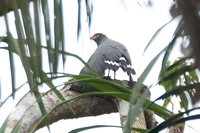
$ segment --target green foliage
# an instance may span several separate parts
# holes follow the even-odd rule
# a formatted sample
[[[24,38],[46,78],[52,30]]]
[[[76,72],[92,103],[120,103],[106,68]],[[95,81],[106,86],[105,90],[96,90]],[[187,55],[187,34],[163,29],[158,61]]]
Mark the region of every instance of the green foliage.
[[[196,115],[184,117],[184,115],[196,110],[200,108],[188,109],[189,102],[187,101],[195,94],[194,90],[200,87],[198,76],[193,59],[189,58],[179,58],[174,62],[172,62],[168,59],[174,47],[178,38],[184,35],[183,24],[181,19],[179,23],[168,46],[167,46],[154,57],[140,76],[133,90],[127,88],[107,80],[98,77],[86,75],[74,75],[57,72],[59,63],[61,57],[63,67],[67,56],[71,56],[85,64],[89,69],[95,73],[96,72],[82,60],[81,57],[66,51],[64,46],[66,41],[64,37],[63,5],[62,0],[54,0],[53,9],[53,14],[55,18],[53,20],[50,16],[50,12],[48,0],[35,0],[31,2],[34,11],[31,15],[29,1],[25,0],[20,1],[18,0],[13,0],[12,3],[13,11],[15,19],[15,25],[17,32],[17,38],[14,38],[8,23],[7,13],[4,17],[6,23],[7,35],[0,38],[0,42],[5,42],[9,45],[6,47],[0,47],[0,49],[8,50],[9,54],[12,82],[12,94],[5,99],[1,104],[0,107],[7,102],[10,97],[15,97],[15,92],[24,87],[23,85],[17,88],[15,84],[16,79],[15,74],[15,60],[13,59],[13,55],[17,55],[20,59],[27,76],[27,82],[31,91],[37,100],[33,104],[38,103],[43,116],[38,121],[32,128],[30,132],[34,132],[42,121],[48,125],[49,122],[48,115],[58,107],[68,103],[69,102],[84,97],[96,95],[106,95],[120,98],[131,103],[127,125],[124,127],[127,132],[133,130],[141,132],[157,132],[175,124],[187,122],[186,121],[200,118],[200,116]],[[163,54],[162,67],[160,71],[159,82],[165,89],[166,93],[159,97],[153,102],[146,98],[146,92],[142,95],[136,91],[140,90],[146,78],[156,62]],[[83,81],[96,88],[96,92],[85,93],[71,99],[67,100],[65,98],[57,89],[53,82],[55,78],[59,79],[65,77],[71,77],[77,80],[67,83],[70,84]],[[140,113],[142,109],[149,109],[159,116],[166,120],[152,129],[147,130],[130,127]],[[44,84],[48,86],[53,93],[63,102],[55,107],[48,113],[44,107],[44,102],[40,99],[48,93],[47,91],[44,95],[40,94],[38,89]],[[180,106],[185,109],[185,111],[175,115],[165,107],[170,103],[171,99],[174,95],[180,97]],[[77,39],[81,33],[81,0],[78,0],[77,29]],[[88,23],[88,27],[90,27],[92,16],[92,12],[93,8],[89,0],[85,0]],[[159,33],[163,29],[175,19],[172,19],[160,28],[155,33],[147,45],[144,51],[145,52]],[[73,130],[71,133],[78,132],[93,128],[108,127],[112,127],[123,128],[119,126],[97,125],[95,126],[85,127]],[[12,132],[18,132],[21,122],[28,111],[34,105],[30,105],[27,109],[24,114],[15,126]],[[48,64],[49,70],[43,70],[43,60],[44,56],[42,51],[47,51]],[[156,104],[155,101],[163,98],[164,102],[163,106]],[[7,119],[0,128],[0,132],[3,132],[7,125]],[[45,34],[43,35],[41,31],[41,25],[44,25]],[[52,28],[50,22],[55,26]]]
[[[186,111],[188,108],[188,99],[187,95],[189,92],[189,95],[192,96],[192,90],[184,90],[188,92],[188,93],[184,93],[184,91],[181,92],[183,93],[178,93],[179,89],[176,89],[179,86],[184,86],[187,88],[188,85],[194,84],[199,82],[198,76],[196,70],[192,69],[193,63],[193,61],[185,59],[186,58],[184,58],[176,59],[178,60],[173,63],[170,63],[170,61],[167,62],[165,72],[160,73],[159,80],[159,84],[163,86],[164,87],[166,92],[171,92],[171,96],[175,95],[179,96],[181,100],[180,103],[180,107],[185,109]],[[165,99],[164,102],[163,106],[166,107],[169,103],[171,98],[169,97]],[[176,91],[171,91],[175,89],[178,90]],[[177,93],[179,94],[176,94]]]

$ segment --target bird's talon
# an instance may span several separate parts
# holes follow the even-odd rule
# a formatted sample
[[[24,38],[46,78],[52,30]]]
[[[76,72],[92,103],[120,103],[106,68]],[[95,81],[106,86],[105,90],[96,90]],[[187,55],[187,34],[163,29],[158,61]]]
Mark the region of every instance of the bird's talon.
[[[131,89],[134,85],[134,82],[133,81],[129,81],[128,84],[128,85]]]
[[[103,79],[107,79],[110,80],[111,78],[111,76],[104,76]]]

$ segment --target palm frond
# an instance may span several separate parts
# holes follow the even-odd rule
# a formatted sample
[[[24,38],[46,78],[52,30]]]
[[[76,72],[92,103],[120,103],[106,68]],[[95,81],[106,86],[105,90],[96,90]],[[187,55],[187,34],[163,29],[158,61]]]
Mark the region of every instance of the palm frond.
[[[10,32],[8,21],[7,15],[5,15],[6,26],[7,32],[7,37],[9,42],[8,45],[9,56],[10,62],[10,68],[11,76],[12,92],[13,100],[15,97],[15,89],[16,89],[15,85],[16,79],[15,80],[16,75],[15,77],[15,72],[14,59],[13,54],[11,50],[14,45],[14,43],[12,39],[12,36]]]

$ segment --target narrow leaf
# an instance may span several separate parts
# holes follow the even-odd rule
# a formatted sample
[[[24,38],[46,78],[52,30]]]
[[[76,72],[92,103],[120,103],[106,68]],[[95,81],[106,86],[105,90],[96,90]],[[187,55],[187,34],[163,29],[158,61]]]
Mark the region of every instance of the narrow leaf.
[[[15,70],[14,61],[13,57],[14,59],[13,55],[11,46],[12,47],[16,46],[15,45],[12,39],[12,36],[10,32],[10,29],[8,21],[7,15],[5,15],[6,26],[8,39],[8,50],[9,54],[10,66],[11,78],[12,92],[13,100],[15,97],[15,87],[16,89],[15,84],[15,80],[16,82],[15,75]]]
[[[53,56],[54,58],[52,51],[53,48],[51,47],[53,46],[52,41],[51,28],[50,21],[51,23],[49,12],[49,5],[48,0],[43,0],[41,1],[42,7],[42,8],[44,19],[45,32],[46,38],[45,37],[47,44],[47,50],[48,54],[49,66],[51,72],[53,72],[53,64],[54,60]]]
[[[123,128],[120,126],[106,125],[95,125],[93,126],[89,126],[75,129],[68,132],[69,133],[76,133],[80,132],[91,129],[98,128],[108,128],[108,127],[112,128],[110,127],[115,128]]]
[[[78,19],[77,23],[78,21],[77,28],[77,39],[78,41],[79,37],[81,29],[81,2],[83,1],[79,0],[78,1],[78,18],[76,19]]]
[[[172,19],[158,29],[151,38],[151,39],[148,43],[143,52],[143,55],[149,47],[157,36],[162,30],[163,29],[170,23],[175,19],[173,17]]]

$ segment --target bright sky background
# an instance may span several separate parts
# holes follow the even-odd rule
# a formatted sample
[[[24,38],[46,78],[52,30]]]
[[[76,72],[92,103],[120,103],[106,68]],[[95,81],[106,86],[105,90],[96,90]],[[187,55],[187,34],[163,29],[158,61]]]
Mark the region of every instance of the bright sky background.
[[[93,33],[101,32],[105,34],[110,38],[119,42],[120,42],[126,46],[130,54],[132,61],[132,65],[135,69],[137,74],[135,77],[135,80],[142,73],[146,66],[156,54],[162,50],[166,46],[170,40],[176,25],[177,21],[172,22],[168,27],[161,32],[156,40],[145,54],[146,55],[142,56],[143,51],[148,42],[156,31],[159,28],[171,19],[169,12],[170,4],[172,0],[153,0],[153,7],[145,7],[144,3],[141,3],[142,7],[138,4],[136,0],[94,0],[93,3],[94,7],[92,24],[90,34],[85,23],[82,25],[84,33],[80,37],[79,43],[76,45],[76,25],[73,23],[76,22],[77,16],[77,6],[75,0],[69,0],[67,1],[63,0],[64,6],[65,28],[66,32],[65,35],[67,40],[66,47],[67,51],[72,53],[79,54],[86,62],[96,48],[96,44],[91,41],[86,37],[95,34]],[[78,119],[68,120],[61,120],[58,122],[51,125],[51,129],[52,133],[65,133],[73,129],[80,127],[96,125],[120,125],[119,115],[117,112],[112,114],[104,115],[96,117],[91,117]],[[78,74],[83,66],[83,64],[79,61],[73,58],[67,58],[66,69],[65,67],[66,72],[74,74]],[[159,72],[160,64],[158,63],[151,72],[150,75],[145,82],[145,84],[150,85],[155,82]],[[9,68],[3,65],[4,66],[0,66],[0,74],[1,82],[2,86],[6,86],[6,81],[10,81],[10,76],[5,72],[8,72]],[[121,129],[115,128],[97,128],[99,129],[88,130],[84,133],[95,133],[108,132],[122,133]],[[151,89],[152,99],[154,99],[164,92],[162,88],[157,86]],[[128,79],[122,71],[117,73],[117,79]],[[19,64],[16,69],[17,75],[23,74],[20,70],[21,65]],[[10,107],[3,107],[5,108],[0,110],[0,114],[6,114],[6,110]],[[23,78],[17,81],[18,85],[23,83],[27,80]],[[39,133],[43,133],[48,132],[46,128],[44,128],[36,132]],[[194,122],[190,125],[196,129],[200,129]],[[4,33],[5,29],[0,27],[0,34]],[[8,58],[2,58],[3,62],[8,63]],[[186,125],[186,131],[194,131]],[[86,18],[82,17],[82,21],[86,22]],[[1,49],[0,56],[4,55]],[[84,11],[85,10],[83,7],[83,16],[85,16]],[[176,50],[175,55],[180,54]],[[8,77],[2,78],[3,75]],[[5,117],[7,115],[0,115]],[[84,3],[82,3],[82,4],[84,8]]]

